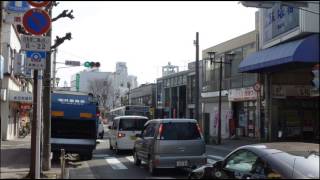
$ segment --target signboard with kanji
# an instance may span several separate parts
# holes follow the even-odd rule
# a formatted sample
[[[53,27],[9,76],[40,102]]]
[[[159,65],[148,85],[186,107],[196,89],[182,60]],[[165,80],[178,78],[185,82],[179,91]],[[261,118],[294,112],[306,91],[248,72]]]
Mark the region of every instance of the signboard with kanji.
[[[21,49],[27,51],[50,51],[51,42],[51,38],[46,36],[35,36],[25,35],[21,35]]]

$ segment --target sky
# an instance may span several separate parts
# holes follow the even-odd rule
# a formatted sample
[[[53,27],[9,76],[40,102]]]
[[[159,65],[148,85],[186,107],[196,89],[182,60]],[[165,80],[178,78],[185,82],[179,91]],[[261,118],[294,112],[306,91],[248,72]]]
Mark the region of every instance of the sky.
[[[127,62],[128,74],[137,76],[138,84],[153,83],[161,76],[161,67],[167,65],[169,61],[174,65],[180,66],[180,70],[186,70],[189,62],[195,61],[196,51],[193,42],[196,38],[196,32],[199,32],[200,60],[201,58],[201,51],[208,48],[254,30],[255,26],[255,14],[256,8],[249,8],[245,7],[237,1],[162,1],[80,1],[59,1],[59,5],[53,8],[53,17],[55,17],[64,10],[73,10],[74,19],[62,18],[52,23],[52,42],[56,36],[62,37],[68,32],[72,32],[72,40],[66,41],[58,47],[57,62],[64,62],[67,60],[79,61],[83,63],[87,61],[101,62],[100,72],[114,72],[118,61]],[[70,79],[72,75],[85,69],[83,66],[79,67],[62,68],[64,64],[57,64],[57,77],[61,78],[59,86],[63,86],[65,81],[70,85]]]

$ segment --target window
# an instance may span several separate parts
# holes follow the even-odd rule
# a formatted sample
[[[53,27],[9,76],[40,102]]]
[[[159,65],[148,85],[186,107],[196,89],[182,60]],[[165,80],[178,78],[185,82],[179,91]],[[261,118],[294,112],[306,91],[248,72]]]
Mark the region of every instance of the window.
[[[154,137],[155,131],[155,124],[153,123],[149,124],[145,127],[145,128],[143,132],[143,137]]]
[[[258,158],[254,164],[253,163],[252,169],[250,173],[252,174],[252,178],[257,179],[281,179],[281,175],[271,168],[271,167],[267,162],[260,158]]]
[[[136,131],[142,130],[145,123],[146,123],[147,119],[120,119],[119,130],[122,131],[133,131],[138,130]]]
[[[164,123],[163,126],[163,131],[160,138],[162,140],[188,140],[201,139],[201,137],[197,127],[196,123],[174,123],[170,122],[168,123]]]
[[[225,167],[226,170],[241,172],[248,173],[252,171],[252,168],[256,161],[258,157],[253,153],[249,151],[245,150],[239,150],[229,157],[227,160]]]

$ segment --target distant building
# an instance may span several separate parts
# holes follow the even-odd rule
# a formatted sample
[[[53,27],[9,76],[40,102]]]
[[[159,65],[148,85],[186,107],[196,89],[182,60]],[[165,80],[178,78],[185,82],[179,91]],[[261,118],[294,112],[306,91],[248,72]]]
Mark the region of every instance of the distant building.
[[[128,72],[127,67],[125,62],[117,62],[116,67],[116,71],[114,72],[100,72],[99,69],[87,69],[85,70],[72,75],[71,80],[71,85],[70,89],[71,91],[75,91],[89,93],[90,91],[89,87],[91,81],[99,80],[103,79],[107,79],[111,81],[112,91],[112,98],[108,99],[107,106],[112,107],[116,107],[121,106],[121,97],[122,97],[126,96],[129,91],[129,86],[128,86],[130,83],[130,89],[135,89],[138,85],[136,76],[128,75]]]
[[[151,111],[150,114],[154,119],[155,108],[156,104],[156,84],[152,83],[153,84],[143,84],[140,86],[131,90],[130,89],[129,98],[130,105],[139,105],[148,106],[152,109],[149,110]]]
[[[94,81],[100,79],[109,79],[111,82],[113,79],[113,73],[109,72],[101,72],[96,69],[94,70],[85,70],[72,75],[71,80],[71,91],[74,91],[88,93],[89,91],[89,86],[91,81]]]

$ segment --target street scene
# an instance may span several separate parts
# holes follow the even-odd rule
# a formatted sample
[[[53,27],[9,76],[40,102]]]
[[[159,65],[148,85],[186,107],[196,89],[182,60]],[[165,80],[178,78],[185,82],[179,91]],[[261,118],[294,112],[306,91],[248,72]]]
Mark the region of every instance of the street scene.
[[[319,121],[319,1],[103,1],[1,1],[0,28],[0,65],[1,179],[319,179],[320,126]]]

